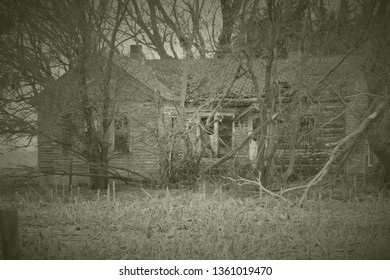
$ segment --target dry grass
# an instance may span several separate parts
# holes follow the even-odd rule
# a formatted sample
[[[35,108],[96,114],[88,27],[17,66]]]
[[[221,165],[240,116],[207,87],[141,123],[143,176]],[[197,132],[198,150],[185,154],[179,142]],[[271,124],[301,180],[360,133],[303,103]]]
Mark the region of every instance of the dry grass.
[[[24,259],[30,259],[390,259],[390,200],[377,195],[367,196],[365,200],[338,201],[330,198],[318,200],[312,199],[307,201],[303,207],[293,206],[274,198],[266,197],[247,197],[237,198],[218,188],[211,190],[201,189],[196,191],[160,190],[117,191],[114,199],[113,194],[79,193],[78,189],[73,190],[71,199],[64,199],[62,189],[54,190],[49,202],[41,202],[37,193],[30,191],[15,196],[13,202],[19,210],[20,228]],[[0,207],[10,206],[10,200],[0,200]]]

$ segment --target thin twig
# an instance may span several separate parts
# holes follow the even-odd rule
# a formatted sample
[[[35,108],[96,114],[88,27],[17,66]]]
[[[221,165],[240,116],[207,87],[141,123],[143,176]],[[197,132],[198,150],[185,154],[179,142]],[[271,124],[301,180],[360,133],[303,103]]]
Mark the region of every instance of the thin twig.
[[[240,179],[234,179],[230,177],[226,177],[224,176],[222,177],[230,180],[240,185],[240,186],[248,184],[254,184],[258,186],[260,190],[261,190],[270,195],[271,196],[279,198],[289,203],[291,202],[286,198],[284,197],[280,194],[278,194],[267,189],[263,186],[260,180],[260,174],[258,180],[258,181],[249,180],[241,177],[238,178]]]

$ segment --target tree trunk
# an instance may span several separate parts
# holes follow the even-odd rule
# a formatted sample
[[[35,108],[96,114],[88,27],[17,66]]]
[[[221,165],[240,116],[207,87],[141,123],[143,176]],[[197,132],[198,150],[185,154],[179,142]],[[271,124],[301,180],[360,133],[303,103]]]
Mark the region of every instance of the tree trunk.
[[[367,133],[367,138],[369,142],[371,150],[377,157],[383,167],[384,175],[383,179],[385,183],[390,183],[390,111],[388,107],[387,109],[378,120],[376,120],[371,129]]]
[[[90,180],[90,182],[92,189],[100,189],[104,190],[107,189],[109,181],[107,176],[92,176]],[[99,169],[96,170],[93,170],[94,174],[101,175],[106,175],[103,173],[108,173],[103,171],[105,170]]]
[[[216,57],[221,58],[225,57],[231,50],[231,42],[233,31],[233,27],[237,17],[244,2],[245,1],[239,0],[228,1],[226,0],[220,0],[221,9],[222,17],[222,26],[220,35],[218,41]]]
[[[390,55],[389,51],[390,47],[390,21],[389,0],[380,0],[378,3],[378,8],[374,16],[369,33],[367,48],[368,67],[367,80],[368,88],[371,94],[384,96],[385,98],[390,95]],[[367,132],[367,138],[373,152],[384,167],[384,176],[385,182],[390,182],[390,111],[387,107],[384,112],[373,123],[373,124]]]
[[[274,170],[275,164],[274,157],[275,147],[274,143],[275,129],[275,125],[272,121],[272,116],[274,113],[274,94],[272,86],[272,70],[274,62],[274,36],[273,29],[270,33],[268,53],[265,69],[264,91],[265,95],[263,100],[262,91],[260,91],[259,86],[257,86],[259,109],[260,107],[260,116],[262,123],[263,130],[258,142],[258,150],[257,169],[261,174],[261,178],[262,184],[266,187],[272,182],[274,175]]]
[[[92,153],[91,157],[89,161],[89,171],[91,175],[90,178],[90,185],[92,189],[106,189],[108,185],[108,172],[107,168],[108,164],[108,147],[103,147],[99,152],[99,145],[100,144],[96,143],[94,149],[92,149]]]

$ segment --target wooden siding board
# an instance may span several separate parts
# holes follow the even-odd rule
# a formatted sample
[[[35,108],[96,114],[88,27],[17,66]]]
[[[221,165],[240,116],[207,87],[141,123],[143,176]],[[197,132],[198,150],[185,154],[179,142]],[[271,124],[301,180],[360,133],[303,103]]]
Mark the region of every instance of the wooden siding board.
[[[159,159],[156,148],[156,139],[153,133],[157,131],[159,118],[158,109],[158,105],[154,98],[149,98],[154,94],[149,94],[145,97],[139,88],[135,89],[130,86],[126,91],[119,92],[122,96],[116,104],[118,111],[127,112],[131,119],[129,128],[130,134],[130,153],[121,155],[111,150],[108,155],[110,159],[109,164],[114,167],[123,168],[128,168],[145,176],[149,176],[157,177],[159,172]],[[70,166],[70,156],[63,153],[60,145],[51,142],[43,143],[44,138],[41,134],[38,138],[39,145],[38,150],[39,167],[44,170],[59,172],[69,172]],[[39,113],[39,117],[42,121],[41,124],[42,130],[46,133],[56,133],[56,128],[52,126],[56,123],[56,114],[49,114],[50,108],[47,108]],[[72,168],[74,172],[88,173],[88,164],[78,159],[73,158],[73,164]],[[64,183],[68,182],[69,176],[57,176],[51,176],[51,179],[41,180],[42,184],[59,182]],[[88,183],[88,177],[74,176],[73,182],[77,183],[79,182]],[[124,95],[130,92],[137,92],[130,97]],[[112,128],[109,132],[113,134]]]

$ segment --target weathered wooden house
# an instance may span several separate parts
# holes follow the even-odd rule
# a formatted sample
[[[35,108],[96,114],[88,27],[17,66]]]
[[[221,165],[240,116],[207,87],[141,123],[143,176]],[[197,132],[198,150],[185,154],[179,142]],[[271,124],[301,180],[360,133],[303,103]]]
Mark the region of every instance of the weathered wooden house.
[[[101,85],[107,61],[104,57],[92,57],[86,62],[85,85],[80,83],[80,74],[73,70],[65,74],[42,92],[36,99],[38,106],[38,166],[41,173],[40,184],[47,185],[67,183],[71,180],[73,184],[88,183],[90,179],[85,176],[89,171],[87,162],[82,158],[83,153],[82,138],[84,133],[88,129],[83,121],[83,112],[79,110],[81,102],[86,102],[94,112],[96,119],[95,126],[98,132],[102,117],[100,109],[105,101],[101,95]],[[154,75],[152,69],[139,59],[123,58],[116,58],[112,71],[112,75],[110,87],[110,116],[112,120],[108,136],[104,136],[109,147],[109,167],[125,177],[128,172],[120,169],[127,169],[141,176],[158,178],[159,168],[159,157],[156,142],[158,135],[162,133],[163,107],[172,103],[173,97],[167,87],[162,84]],[[80,93],[82,85],[86,87],[87,97]],[[68,176],[71,172],[74,176]]]
[[[121,171],[122,167],[143,175],[158,179],[162,161],[157,139],[171,132],[178,117],[178,108],[183,100],[185,105],[186,126],[201,157],[201,165],[211,164],[239,145],[259,124],[258,116],[259,102],[253,83],[253,78],[237,60],[157,60],[148,61],[123,57],[116,59],[111,87],[112,93],[114,119],[107,143],[110,147],[110,165]],[[279,137],[274,140],[278,142],[277,156],[279,168],[286,168],[292,149],[297,156],[295,160],[296,170],[311,173],[319,169],[336,142],[354,130],[367,112],[367,90],[360,60],[356,57],[349,57],[338,67],[329,73],[339,61],[339,57],[301,58],[293,58],[277,61],[273,73],[274,86],[278,96],[274,104]],[[75,119],[73,109],[80,86],[76,78],[77,73],[68,72],[39,96],[38,122],[41,132],[38,139],[38,164],[42,175],[41,184],[52,184],[70,181],[67,173],[72,168],[74,184],[88,181],[85,177],[75,175],[88,172],[88,165],[64,149],[64,143],[54,139],[63,139],[65,134],[61,120]],[[342,167],[348,172],[362,172],[374,161],[367,144],[361,143],[357,153]],[[257,146],[254,138],[223,166],[229,168],[245,168],[256,158]],[[92,96],[97,90],[102,77],[104,63],[95,58],[90,60],[88,67],[88,90]],[[260,89],[264,87],[264,61],[252,61],[255,77]],[[204,129],[206,121],[217,105],[211,128]],[[293,132],[300,136],[291,142]],[[68,144],[77,145],[77,140],[73,139]],[[93,100],[101,101],[98,96]]]

